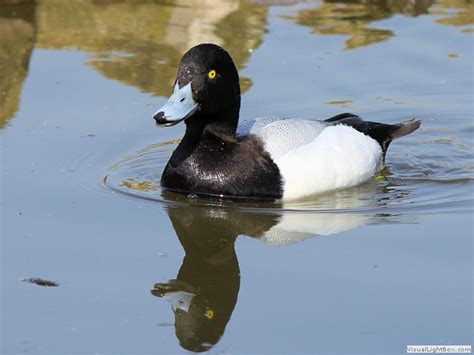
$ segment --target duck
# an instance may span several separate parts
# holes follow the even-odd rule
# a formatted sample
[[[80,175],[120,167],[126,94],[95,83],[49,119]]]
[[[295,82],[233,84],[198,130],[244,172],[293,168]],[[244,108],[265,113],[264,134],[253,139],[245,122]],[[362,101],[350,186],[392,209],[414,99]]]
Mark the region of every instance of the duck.
[[[244,121],[239,124],[241,98],[238,71],[229,53],[219,45],[204,42],[189,49],[182,57],[170,97],[164,105],[153,114],[157,126],[168,127],[184,122],[186,129],[183,137],[171,156],[161,176],[161,189],[179,193],[222,198],[254,200],[287,201],[302,199],[330,191],[353,187],[369,180],[383,167],[387,149],[393,140],[407,135],[420,128],[421,120],[413,119],[395,124],[389,124],[367,121],[352,113],[343,113],[323,120],[266,116]]]

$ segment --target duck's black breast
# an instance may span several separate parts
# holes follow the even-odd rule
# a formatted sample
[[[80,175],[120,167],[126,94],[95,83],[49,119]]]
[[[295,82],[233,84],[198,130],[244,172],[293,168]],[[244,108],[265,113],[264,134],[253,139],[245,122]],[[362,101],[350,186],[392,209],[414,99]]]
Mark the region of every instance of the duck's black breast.
[[[232,197],[272,200],[280,199],[283,195],[282,180],[278,167],[264,149],[263,145],[257,138],[250,136],[242,140],[238,140],[231,136],[223,133],[206,130],[196,145],[191,151],[182,142],[176,150],[167,165],[161,179],[162,187],[178,192],[189,193],[220,195]]]

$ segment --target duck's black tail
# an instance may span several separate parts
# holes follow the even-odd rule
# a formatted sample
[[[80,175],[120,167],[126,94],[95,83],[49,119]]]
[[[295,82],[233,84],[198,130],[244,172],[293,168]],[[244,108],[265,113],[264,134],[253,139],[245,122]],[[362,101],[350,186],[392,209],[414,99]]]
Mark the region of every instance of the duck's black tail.
[[[365,134],[376,140],[380,145],[382,149],[384,157],[390,143],[395,139],[402,137],[411,133],[418,129],[421,124],[421,120],[413,119],[393,125],[367,121],[363,121],[360,117],[349,113],[344,113],[326,120],[326,121],[335,125],[340,124],[347,125],[352,127],[360,132]]]
[[[389,125],[390,135],[391,140],[393,140],[402,137],[411,133],[418,129],[421,125],[422,120],[416,119],[412,119],[407,121],[406,121],[393,125]]]

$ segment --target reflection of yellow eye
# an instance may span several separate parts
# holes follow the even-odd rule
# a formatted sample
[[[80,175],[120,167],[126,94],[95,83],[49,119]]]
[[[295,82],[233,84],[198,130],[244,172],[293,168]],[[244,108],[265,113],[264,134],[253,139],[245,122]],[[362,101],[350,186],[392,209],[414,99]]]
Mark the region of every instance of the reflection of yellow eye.
[[[205,316],[209,319],[212,319],[214,316],[214,312],[212,310],[208,309],[206,312]]]
[[[216,71],[214,70],[212,70],[208,72],[208,76],[210,79],[214,79],[216,76]]]

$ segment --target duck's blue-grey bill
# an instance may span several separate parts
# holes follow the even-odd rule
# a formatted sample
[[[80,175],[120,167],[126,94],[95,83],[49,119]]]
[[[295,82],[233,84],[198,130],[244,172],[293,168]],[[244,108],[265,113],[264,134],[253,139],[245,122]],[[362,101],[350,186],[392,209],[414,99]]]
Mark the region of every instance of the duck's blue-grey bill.
[[[172,126],[191,116],[199,107],[198,103],[195,102],[192,96],[191,82],[180,89],[177,82],[174,87],[173,92],[166,104],[162,107],[154,114],[154,118],[159,126]]]

